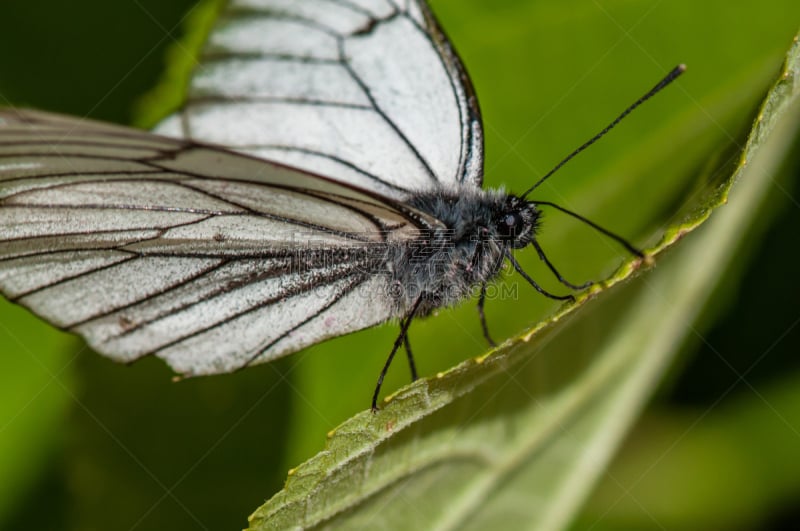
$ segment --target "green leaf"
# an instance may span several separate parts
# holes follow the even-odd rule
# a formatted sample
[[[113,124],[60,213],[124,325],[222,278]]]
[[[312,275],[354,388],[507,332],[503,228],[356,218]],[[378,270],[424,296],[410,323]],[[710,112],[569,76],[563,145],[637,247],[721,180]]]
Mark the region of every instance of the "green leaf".
[[[720,404],[714,410],[654,411],[646,415],[620,452],[625,457],[612,467],[607,480],[596,491],[574,529],[620,530],[671,529],[691,530],[764,529],[764,522],[783,507],[791,507],[792,499],[800,489],[800,462],[797,458],[798,434],[796,428],[800,423],[800,377],[793,375],[760,386],[757,393],[743,394]]]
[[[251,516],[251,529],[301,528],[481,529],[509,527],[535,529],[562,529],[572,517],[685,339],[694,332],[693,323],[713,293],[722,270],[735,253],[800,127],[800,47],[795,40],[782,73],[765,100],[739,161],[733,165],[723,156],[700,175],[703,193],[688,188],[687,196],[700,196],[682,222],[671,225],[647,255],[659,265],[652,273],[635,275],[642,264],[633,260],[573,304],[496,350],[398,391],[378,414],[361,413],[333,430],[325,450],[291,472],[285,488]],[[677,241],[690,234],[686,241],[667,254]]]

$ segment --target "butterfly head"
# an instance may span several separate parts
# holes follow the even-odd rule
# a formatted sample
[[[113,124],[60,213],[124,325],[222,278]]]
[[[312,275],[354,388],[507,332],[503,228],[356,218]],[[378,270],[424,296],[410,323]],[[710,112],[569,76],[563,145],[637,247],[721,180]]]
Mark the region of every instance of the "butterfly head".
[[[494,220],[494,227],[497,235],[506,245],[516,249],[523,248],[530,244],[535,237],[540,222],[541,212],[534,204],[514,196],[509,196],[501,207],[495,213]]]

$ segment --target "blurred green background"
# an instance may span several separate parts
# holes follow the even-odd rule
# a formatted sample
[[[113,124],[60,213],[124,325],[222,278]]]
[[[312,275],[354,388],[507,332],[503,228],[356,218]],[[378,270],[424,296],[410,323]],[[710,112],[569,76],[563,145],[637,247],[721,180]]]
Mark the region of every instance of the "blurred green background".
[[[79,339],[58,332],[21,309],[0,301],[0,529],[234,529],[246,526],[246,516],[282,486],[287,470],[322,448],[327,431],[368,404],[374,381],[396,331],[391,325],[328,342],[282,360],[232,375],[170,383],[171,372],[156,359],[122,367],[88,351]],[[638,1],[579,2],[439,0],[432,5],[468,67],[480,97],[487,140],[486,184],[520,191],[603,125],[679,61],[689,64],[687,75],[542,188],[540,197],[569,206],[643,245],[654,242],[660,227],[652,219],[668,221],[685,207],[670,200],[685,195],[693,170],[741,140],[800,23],[800,7],[793,1],[767,0],[751,6],[720,1]],[[575,524],[579,529],[787,529],[800,520],[800,396],[800,289],[796,280],[800,218],[797,159],[776,179],[771,201],[758,218],[759,230],[723,276],[723,285],[677,365]],[[142,100],[164,77],[167,53],[184,62],[188,48],[179,44],[196,3],[186,0],[81,0],[71,3],[31,0],[5,3],[0,9],[0,104],[33,107],[123,123],[141,121]],[[421,374],[432,374],[485,349],[474,307],[470,304],[413,325],[411,335]],[[579,280],[607,275],[624,255],[591,232],[549,213],[541,242],[566,276]],[[495,338],[509,337],[554,307],[521,285],[518,300],[490,301],[487,312]],[[396,364],[384,389],[391,390],[407,382],[407,368]],[[524,264],[551,289],[558,290],[529,252]]]

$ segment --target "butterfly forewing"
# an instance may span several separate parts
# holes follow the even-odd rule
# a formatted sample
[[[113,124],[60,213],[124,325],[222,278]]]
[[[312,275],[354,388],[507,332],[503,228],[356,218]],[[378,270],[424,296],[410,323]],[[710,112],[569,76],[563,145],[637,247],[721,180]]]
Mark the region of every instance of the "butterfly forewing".
[[[82,334],[95,349],[123,362],[156,353],[182,374],[225,372],[292,352],[323,339],[377,324],[393,316],[381,265],[386,247],[419,238],[421,230],[439,222],[385,198],[297,170],[214,148],[127,129],[37,112],[0,111],[0,287],[5,295],[60,327]]]
[[[188,101],[181,112],[162,123],[158,132],[224,145],[238,151],[284,163],[401,200],[410,193],[467,183],[480,187],[482,171],[482,132],[477,102],[463,68],[426,5],[416,1],[365,0],[353,1],[292,0],[235,0],[229,3],[213,33],[190,86]]]

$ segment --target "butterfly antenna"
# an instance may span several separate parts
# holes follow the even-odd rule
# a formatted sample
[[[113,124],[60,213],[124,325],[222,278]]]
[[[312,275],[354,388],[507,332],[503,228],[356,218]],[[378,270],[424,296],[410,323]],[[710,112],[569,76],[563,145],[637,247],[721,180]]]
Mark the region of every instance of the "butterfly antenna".
[[[629,114],[643,103],[659,92],[681,75],[686,69],[685,64],[679,64],[649,91],[627,108],[621,114],[602,130],[567,156],[526,191],[520,196],[523,199],[568,162],[584,150],[596,142],[612,129]]]
[[[552,207],[568,215],[573,217],[590,226],[599,232],[613,239],[622,245],[630,253],[640,258],[645,258],[644,252],[636,248],[626,240],[620,236],[608,230],[586,218],[572,211],[551,202],[543,201],[532,201],[532,203],[538,206],[544,205]],[[583,289],[587,285],[579,286],[570,286],[570,284],[563,281],[563,279],[558,278],[565,284],[576,289]],[[560,277],[551,265],[543,258],[546,264],[553,270],[557,277]],[[534,244],[537,245],[537,251],[539,251],[538,244]],[[540,252],[540,258],[544,254]]]

